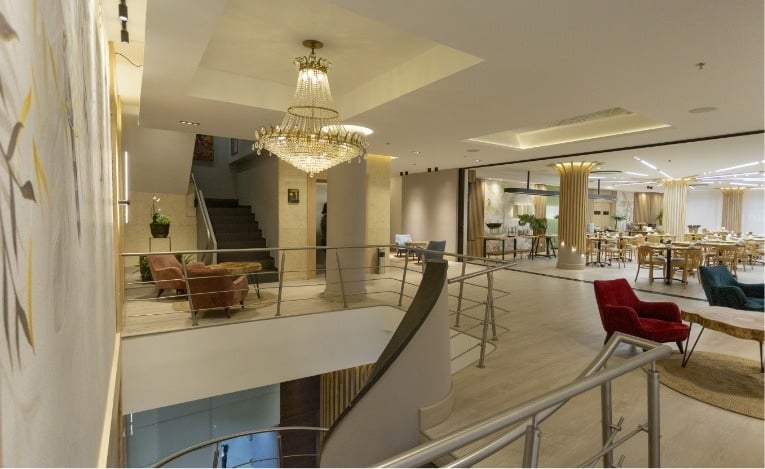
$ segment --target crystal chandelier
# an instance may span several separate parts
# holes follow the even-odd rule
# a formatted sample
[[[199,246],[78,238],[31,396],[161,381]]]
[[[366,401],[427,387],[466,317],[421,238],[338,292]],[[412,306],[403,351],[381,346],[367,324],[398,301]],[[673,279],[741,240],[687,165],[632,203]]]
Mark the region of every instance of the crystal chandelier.
[[[314,40],[305,40],[302,45],[312,50],[309,55],[296,58],[295,63],[299,71],[295,94],[281,124],[267,128],[263,127],[255,134],[257,155],[264,149],[295,167],[307,173],[311,176],[346,161],[365,156],[368,145],[364,133],[342,125],[331,94],[327,74],[331,62],[316,56],[314,50],[324,46],[321,42]]]

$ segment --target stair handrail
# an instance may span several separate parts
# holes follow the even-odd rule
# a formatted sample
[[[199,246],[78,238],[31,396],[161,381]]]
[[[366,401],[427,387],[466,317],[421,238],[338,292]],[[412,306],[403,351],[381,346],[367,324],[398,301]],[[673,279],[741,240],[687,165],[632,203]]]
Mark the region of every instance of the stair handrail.
[[[216,239],[202,190],[198,187],[193,171],[191,174],[191,181],[194,187],[195,195],[197,202],[197,247],[206,250],[210,250],[217,251],[217,239]],[[199,260],[208,264],[213,264],[217,263],[217,252],[208,253],[204,252]],[[200,237],[200,220],[204,230],[204,236]]]
[[[180,450],[163,458],[152,464],[153,468],[162,467],[176,459],[194,451],[215,444],[231,439],[264,433],[287,431],[304,431],[327,432],[328,428],[321,427],[301,426],[285,426],[281,427],[271,427],[240,432],[222,436],[200,442],[189,447]],[[285,457],[280,454],[279,457]],[[215,465],[210,467],[216,467]]]
[[[408,450],[379,463],[374,467],[420,467],[485,437],[519,423],[531,420],[529,426],[516,427],[507,434],[452,463],[449,467],[465,467],[478,462],[525,435],[524,467],[536,467],[539,447],[538,425],[541,419],[547,418],[572,398],[598,386],[602,387],[601,404],[603,431],[603,448],[581,466],[589,466],[602,456],[606,464],[612,463],[614,448],[642,431],[648,432],[648,467],[660,467],[660,447],[659,374],[655,366],[656,361],[671,354],[671,348],[663,344],[617,332],[609,340],[580,376],[568,384],[490,417]],[[617,431],[621,430],[621,424],[613,425],[611,417],[611,380],[649,364],[651,368],[646,372],[648,384],[647,389],[648,422],[617,441],[613,441]],[[610,368],[605,368],[606,363],[618,346],[624,343],[642,348],[644,351]]]

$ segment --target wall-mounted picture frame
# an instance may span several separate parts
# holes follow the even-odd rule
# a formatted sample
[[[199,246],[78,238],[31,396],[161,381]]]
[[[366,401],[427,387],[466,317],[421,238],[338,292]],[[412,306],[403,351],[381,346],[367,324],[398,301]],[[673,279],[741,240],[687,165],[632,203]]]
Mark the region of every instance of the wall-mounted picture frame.
[[[287,200],[289,204],[298,204],[299,202],[299,189],[288,189],[287,192]]]

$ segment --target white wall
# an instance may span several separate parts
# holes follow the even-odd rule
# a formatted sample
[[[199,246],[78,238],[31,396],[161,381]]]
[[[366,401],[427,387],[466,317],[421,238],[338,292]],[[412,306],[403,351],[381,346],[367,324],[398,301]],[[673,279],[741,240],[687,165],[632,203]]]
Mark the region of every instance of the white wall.
[[[123,110],[123,149],[129,153],[129,172],[130,176],[129,187],[130,191],[185,194],[189,180],[195,139],[195,134],[191,133],[143,128],[138,126],[137,108],[126,106]]]
[[[715,230],[720,228],[722,216],[722,193],[716,190],[688,190],[686,202],[686,216],[685,214],[686,225],[697,224],[709,230]]]
[[[392,307],[380,306],[288,317],[214,327],[198,328],[167,334],[136,336],[123,339],[123,413],[130,413],[281,382],[375,362],[403,316],[403,311]]]
[[[742,208],[742,232],[751,232],[759,234],[765,234],[765,191],[752,189],[745,192],[743,197]]]
[[[54,0],[41,3],[0,0],[4,32],[14,31],[15,35],[0,38],[0,74],[2,81],[2,110],[0,114],[0,145],[12,160],[0,164],[0,283],[4,286],[0,310],[6,320],[0,322],[0,467],[89,467],[98,465],[103,428],[109,428],[107,400],[115,341],[115,256],[110,129],[106,67],[108,58],[96,0]],[[14,125],[21,124],[15,146],[9,145]]]
[[[411,233],[414,240],[446,240],[446,252],[456,252],[457,245],[459,186],[459,173],[457,169],[426,173],[420,173],[407,175],[402,178],[402,233]]]

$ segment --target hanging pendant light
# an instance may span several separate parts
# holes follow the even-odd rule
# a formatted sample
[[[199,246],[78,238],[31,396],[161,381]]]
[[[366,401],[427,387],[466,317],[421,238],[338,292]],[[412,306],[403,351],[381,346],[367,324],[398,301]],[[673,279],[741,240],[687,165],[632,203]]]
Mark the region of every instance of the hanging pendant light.
[[[321,42],[314,40],[305,40],[302,44],[311,50],[309,55],[296,58],[295,63],[298,69],[298,78],[295,93],[280,126],[261,127],[255,134],[255,146],[258,155],[264,149],[293,166],[307,173],[311,176],[341,163],[366,156],[367,143],[366,137],[371,131],[366,132],[358,130],[356,126],[342,126],[331,93],[327,73],[330,62],[315,55],[315,50],[324,46]]]

